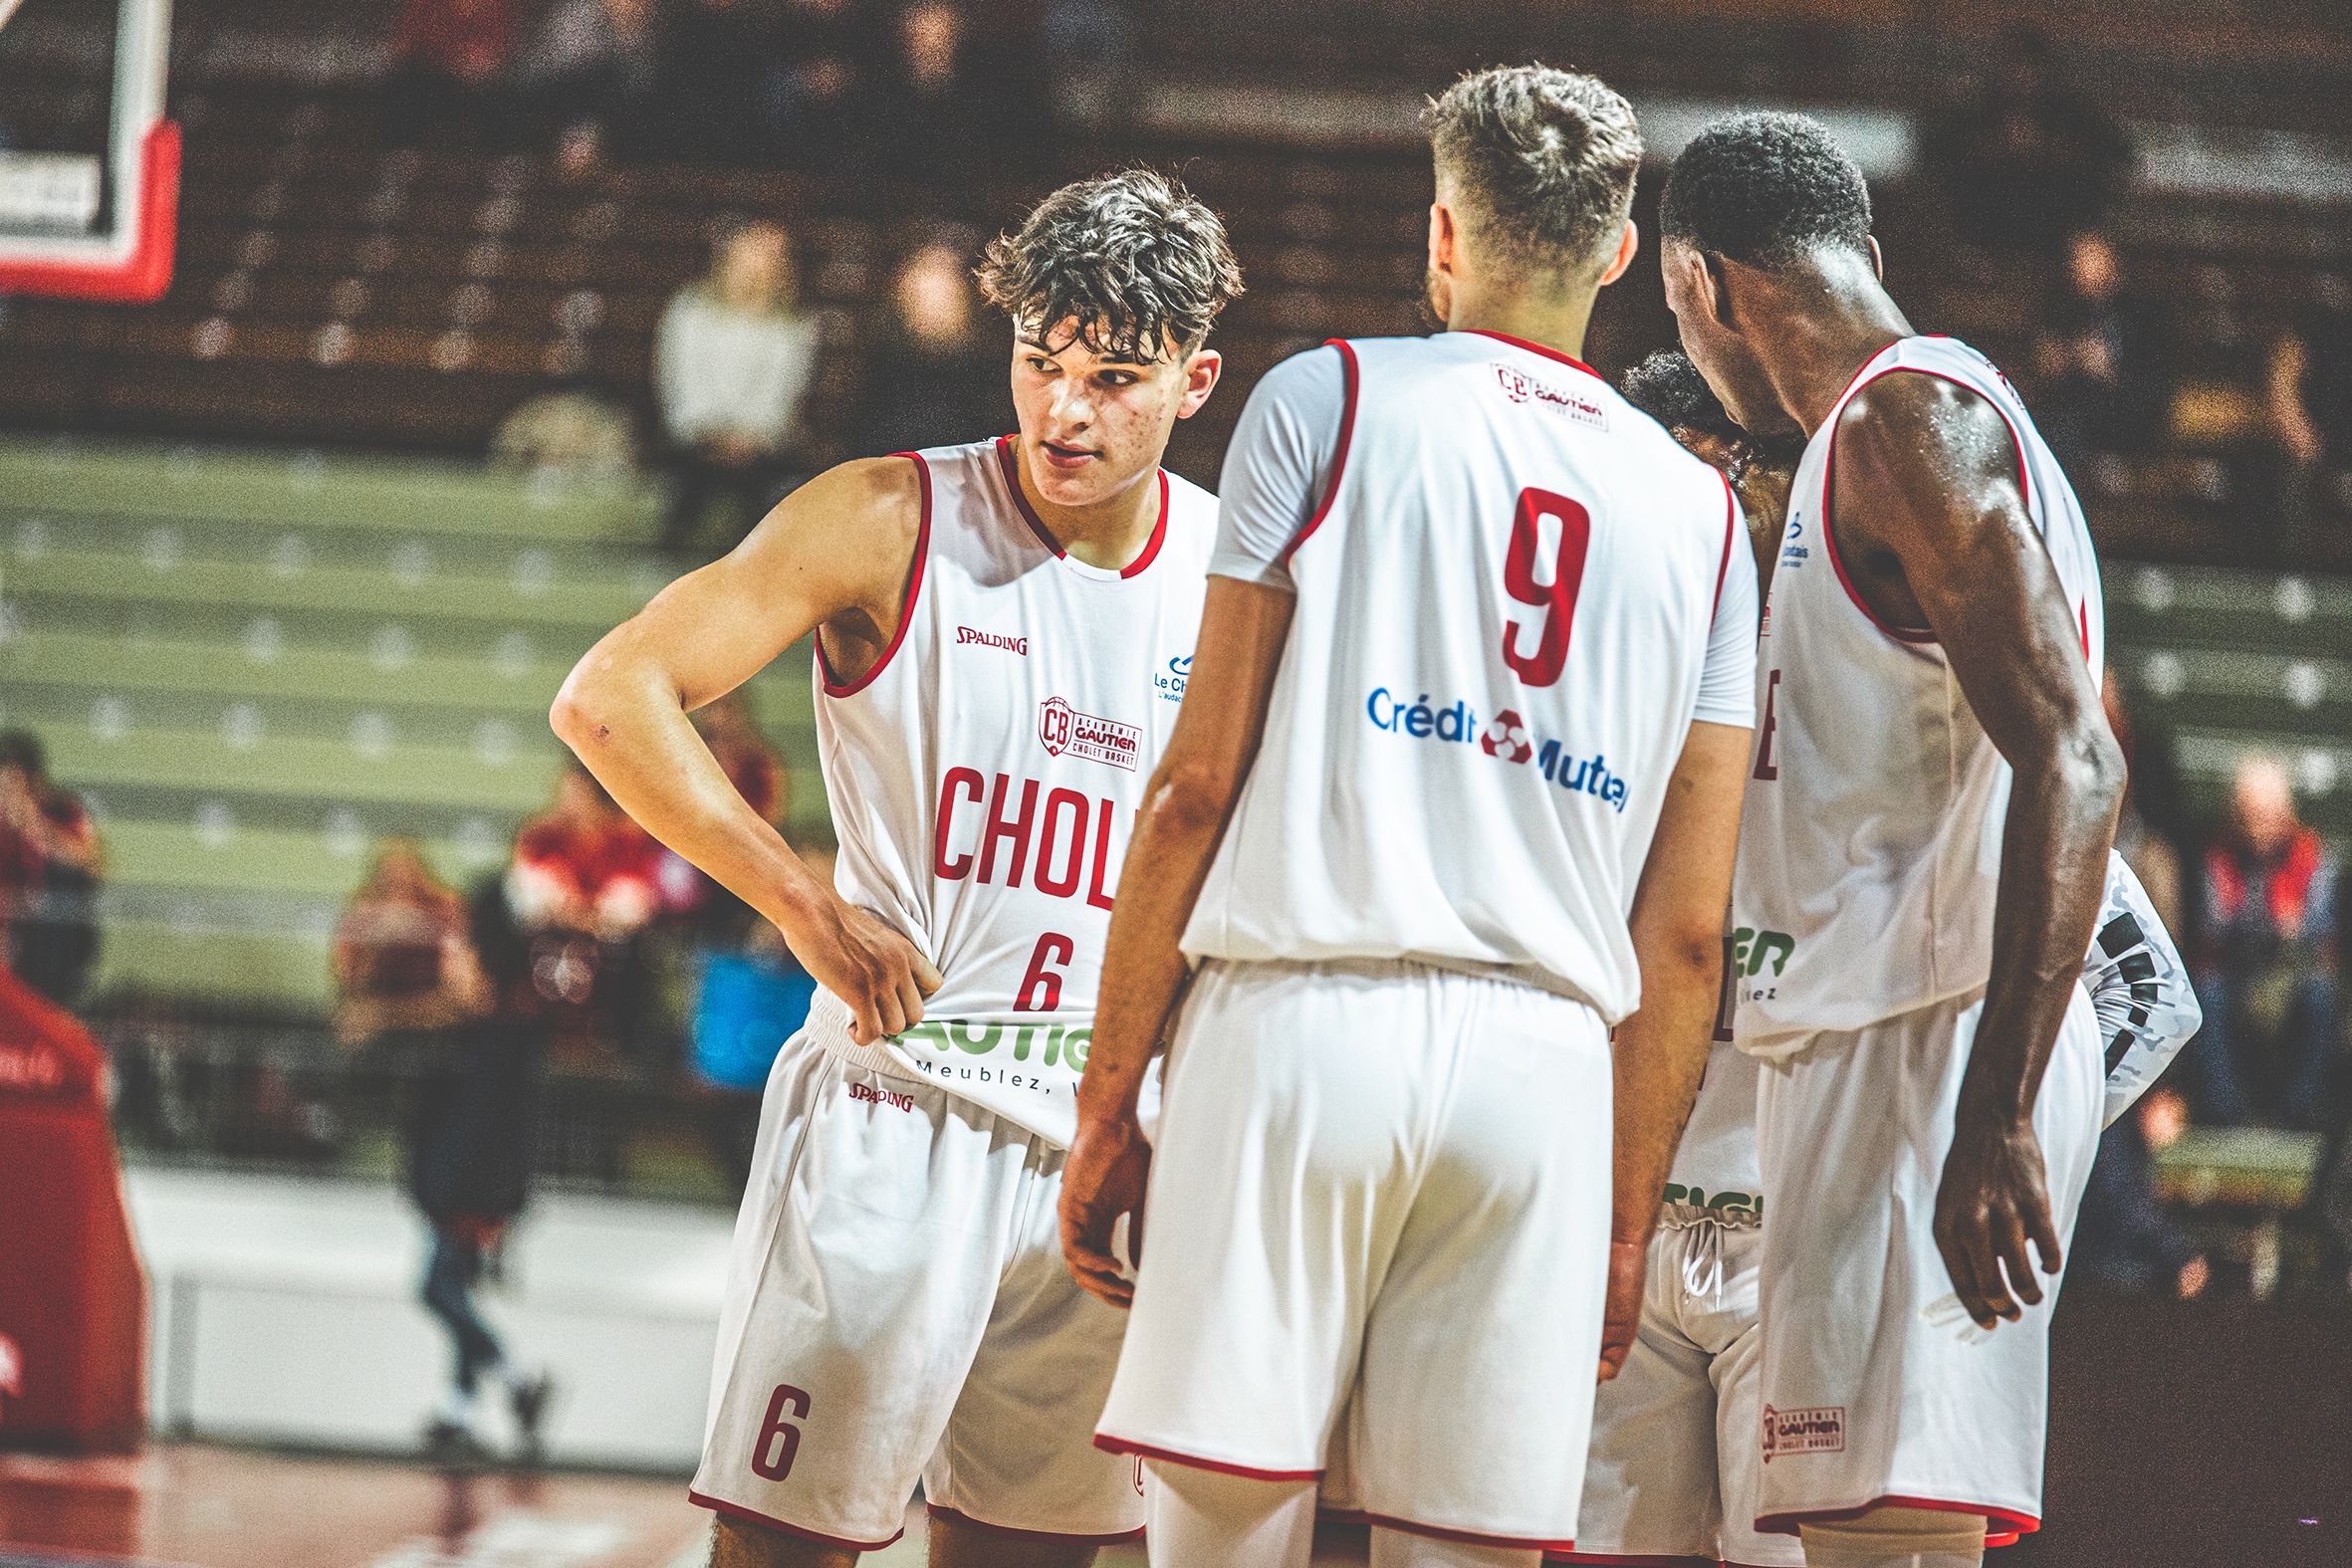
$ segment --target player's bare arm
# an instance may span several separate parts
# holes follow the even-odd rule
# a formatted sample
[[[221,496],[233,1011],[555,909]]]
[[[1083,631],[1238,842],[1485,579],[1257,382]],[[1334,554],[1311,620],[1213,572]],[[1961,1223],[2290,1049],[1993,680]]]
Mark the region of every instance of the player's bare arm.
[[[670,584],[635,616],[598,641],[568,678],[551,711],[554,728],[624,809],[652,834],[774,922],[795,954],[817,980],[850,1007],[859,1043],[897,1033],[922,1018],[924,995],[939,985],[937,972],[906,938],[863,910],[850,907],[799,860],[781,834],[743,800],[686,716],[737,687],[810,632],[819,629],[834,673],[850,680],[874,666],[897,630],[922,516],[918,474],[910,460],[878,459],[843,464],[808,484],[776,508],[732,554]]]
[[[1899,371],[1874,382],[1850,402],[1837,433],[1833,528],[1860,592],[1883,621],[1934,632],[1984,729],[2015,774],[2005,817],[1990,984],[1959,1100],[1956,1133],[1939,1192],[1934,1232],[1964,1307],[1987,1328],[2043,1299],[2025,1248],[2029,1239],[2048,1273],[2062,1264],[2031,1114],[2098,911],[2125,772],[2082,649],[2078,620],[2026,509],[2013,440],[1999,412],[1975,393],[1934,376]]]
[[[1059,1217],[1065,1254],[1077,1282],[1101,1299],[1123,1307],[1132,1299],[1132,1284],[1113,1252],[1111,1232],[1118,1216],[1129,1215],[1128,1251],[1140,1258],[1143,1232],[1142,1207],[1150,1154],[1136,1112],[1145,1070],[1166,1030],[1188,973],[1179,943],[1260,744],[1295,601],[1283,589],[1212,576],[1207,588],[1197,653],[1175,728],[1147,789],[1122,869],[1109,929],[1092,1042],[1077,1096],[1077,1128],[1065,1165]]]
[[[1615,1140],[1608,1289],[1600,1356],[1600,1378],[1606,1382],[1622,1367],[1638,1328],[1648,1252],[1663,1190],[1709,1058],[1720,996],[1725,911],[1729,906],[1752,730],[1702,721],[1693,723],[1672,777],[1628,922],[1641,974],[1641,1007],[1617,1025],[1613,1036]]]

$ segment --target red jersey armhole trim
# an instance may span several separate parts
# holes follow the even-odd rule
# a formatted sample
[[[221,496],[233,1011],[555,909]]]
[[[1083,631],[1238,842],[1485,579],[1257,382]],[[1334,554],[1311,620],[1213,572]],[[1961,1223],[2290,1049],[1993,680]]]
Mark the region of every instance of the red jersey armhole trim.
[[[1253,1467],[1212,1459],[1133,1442],[1098,1432],[1092,1439],[1093,1447],[1102,1452],[1135,1456],[1142,1458],[1163,1460],[1214,1472],[1261,1480],[1286,1482],[1319,1480],[1324,1472],[1321,1468],[1295,1469],[1272,1469]]]
[[[1939,639],[1931,632],[1908,631],[1894,627],[1880,619],[1856,590],[1844,566],[1835,540],[1833,513],[1833,488],[1836,438],[1835,419],[1840,418],[1850,397],[1864,386],[1899,367],[1891,366],[1866,380],[1857,379],[1841,397],[1832,416],[1831,440],[1825,457],[1820,514],[1820,529],[1826,553],[1839,582],[1852,604],[1876,629],[1889,638],[1914,646],[1935,645]]]
[[[1720,614],[1722,592],[1728,577],[1728,565],[1739,521],[1739,511],[1735,495],[1728,476],[1718,469],[1718,475],[1723,484],[1727,501],[1727,517],[1725,541],[1714,597],[1715,614]]]
[[[765,1528],[788,1534],[820,1544],[860,1553],[878,1551],[896,1542],[904,1533],[903,1526],[885,1540],[865,1542],[830,1535],[796,1525],[744,1506],[708,1496],[690,1488],[687,1499],[693,1504]]]
[[[957,1509],[934,1503],[926,1503],[927,1511],[932,1517],[950,1521],[962,1527],[995,1537],[1029,1541],[1099,1545],[1119,1544],[1139,1539],[1145,1534],[1141,1525],[1126,1531],[1092,1534],[1033,1530],[998,1525],[976,1519]]]
[[[1574,368],[1599,379],[1599,374],[1583,361],[1543,344],[1499,332],[1482,329],[1465,329],[1468,334],[1490,337]]]
[[[909,458],[916,466],[920,490],[920,518],[912,567],[896,631],[876,663],[857,680],[844,686],[836,682],[824,650],[821,626],[815,637],[817,655],[825,695],[842,699],[863,690],[887,667],[904,641],[915,612],[927,567],[928,547],[932,524],[933,497],[932,482],[927,462],[919,453],[907,452],[892,455]]]
[[[1343,363],[1344,391],[1342,418],[1325,493],[1312,517],[1293,538],[1276,559],[1276,564],[1286,565],[1303,543],[1320,527],[1334,504],[1350,449],[1359,396],[1360,370],[1355,352],[1349,342],[1335,338],[1325,343],[1339,350]]]
[[[1019,513],[1040,543],[1058,559],[1065,555],[1063,548],[1043,524],[1028,501],[1020,481],[1018,461],[1013,449],[1014,436],[1007,435],[998,438],[995,443],[1001,471]]]
[[[1141,553],[1118,573],[1122,579],[1135,577],[1148,569],[1159,554],[1167,534],[1171,501],[1169,480],[1163,468],[1157,471],[1159,486],[1159,517],[1152,535]]]
[[[2010,1531],[2019,1534],[2039,1531],[2038,1518],[1995,1505],[1888,1493],[1853,1508],[1797,1510],[1763,1516],[1753,1524],[1757,1533],[1797,1534],[1800,1522],[1822,1523],[1854,1519],[1877,1508],[1889,1506],[1985,1515],[1988,1520],[1988,1536]]]
[[[1546,1561],[1576,1563],[1590,1565],[1605,1565],[1609,1568],[1721,1568],[1722,1559],[1705,1555],[1677,1555],[1588,1553],[1571,1551],[1546,1554]]]

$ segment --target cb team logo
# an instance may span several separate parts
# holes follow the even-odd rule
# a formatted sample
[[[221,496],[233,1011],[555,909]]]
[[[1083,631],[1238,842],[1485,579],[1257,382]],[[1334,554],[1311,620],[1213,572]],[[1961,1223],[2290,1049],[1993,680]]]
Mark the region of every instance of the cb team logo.
[[[1487,755],[1515,764],[1525,764],[1532,755],[1531,738],[1522,717],[1512,710],[1499,711],[1481,736],[1481,744]]]
[[[1061,755],[1068,743],[1075,711],[1063,700],[1057,697],[1042,703],[1040,719],[1040,740],[1050,754],[1057,757]]]

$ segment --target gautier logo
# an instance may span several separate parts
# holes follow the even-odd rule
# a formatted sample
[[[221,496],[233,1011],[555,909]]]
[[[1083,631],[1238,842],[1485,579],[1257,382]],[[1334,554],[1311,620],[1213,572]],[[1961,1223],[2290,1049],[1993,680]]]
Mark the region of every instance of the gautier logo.
[[[1066,754],[1135,772],[1140,756],[1141,729],[1098,716],[1078,712],[1058,696],[1041,704],[1039,731],[1042,744],[1055,758]]]
[[[1788,1456],[1801,1454],[1844,1452],[1844,1407],[1826,1407],[1780,1410],[1765,1404],[1763,1411],[1763,1457],[1767,1464],[1774,1456]]]
[[[1492,364],[1502,390],[1511,401],[1519,404],[1535,403],[1575,423],[1603,431],[1609,429],[1607,412],[1596,400],[1582,394],[1553,387],[1524,370],[1498,361]]]

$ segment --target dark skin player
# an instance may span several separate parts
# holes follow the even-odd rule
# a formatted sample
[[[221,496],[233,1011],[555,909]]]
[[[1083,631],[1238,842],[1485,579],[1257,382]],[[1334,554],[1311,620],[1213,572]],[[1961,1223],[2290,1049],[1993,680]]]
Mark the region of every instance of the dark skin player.
[[[1933,1231],[1963,1306],[1986,1329],[2044,1299],[2027,1248],[2052,1275],[2062,1262],[2032,1111],[2097,914],[2125,771],[2080,645],[2077,621],[2020,491],[2018,454],[2003,416],[1980,395],[1939,377],[1900,371],[1878,378],[1846,405],[1834,434],[1835,489],[1827,522],[1859,596],[1884,624],[1935,636],[1987,734],[2015,774],[2005,819],[1990,978],[1938,1195]],[[1867,258],[1844,246],[1818,245],[1787,268],[1751,267],[1669,237],[1661,255],[1667,295],[1687,350],[1738,422],[1770,429],[1784,412],[1812,437],[1863,364],[1914,330],[1884,289],[1876,239]]]

